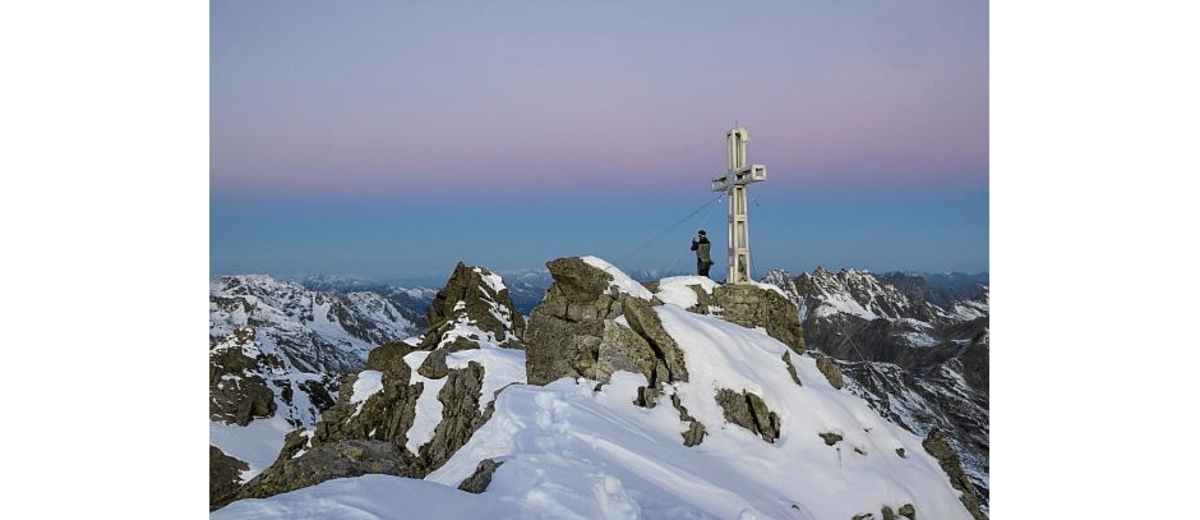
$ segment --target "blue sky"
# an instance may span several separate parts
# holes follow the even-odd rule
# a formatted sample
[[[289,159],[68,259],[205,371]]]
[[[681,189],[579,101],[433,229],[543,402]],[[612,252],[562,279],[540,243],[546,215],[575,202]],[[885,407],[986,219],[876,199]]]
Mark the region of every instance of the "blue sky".
[[[537,267],[556,257],[592,253],[631,269],[690,270],[688,239],[702,226],[720,247],[725,241],[725,209],[706,210],[674,229],[670,226],[713,198],[708,179],[724,172],[725,134],[736,121],[750,129],[749,159],[768,166],[769,181],[752,186],[751,239],[756,269],[808,270],[814,267],[976,272],[989,270],[989,178],[988,3],[971,2],[638,3],[488,2],[427,5],[389,2],[218,2],[210,3],[210,273],[264,272],[273,274],[332,273],[395,278],[442,278],[459,260],[500,270]]]

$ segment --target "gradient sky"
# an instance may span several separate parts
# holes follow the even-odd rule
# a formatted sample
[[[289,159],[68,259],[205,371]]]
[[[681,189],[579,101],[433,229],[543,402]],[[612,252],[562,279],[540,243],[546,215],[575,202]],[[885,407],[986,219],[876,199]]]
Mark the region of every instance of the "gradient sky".
[[[749,161],[768,166],[768,181],[751,186],[750,237],[757,272],[778,266],[797,272],[815,267],[977,272],[989,269],[989,118],[988,3],[971,1],[651,2],[245,2],[211,1],[211,85],[210,269],[212,273],[347,274],[396,279],[443,279],[458,260],[499,270],[538,267],[559,256],[593,254],[627,269],[692,270],[689,238],[702,226],[724,252],[725,208],[710,205],[709,179],[725,172],[725,134],[737,121],[750,130]],[[723,278],[724,254],[717,254],[714,277]],[[672,228],[699,207],[700,213]]]

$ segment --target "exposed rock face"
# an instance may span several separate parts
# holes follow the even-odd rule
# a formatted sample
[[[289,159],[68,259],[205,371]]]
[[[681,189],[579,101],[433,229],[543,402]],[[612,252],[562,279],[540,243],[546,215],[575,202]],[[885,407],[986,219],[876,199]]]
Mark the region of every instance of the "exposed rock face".
[[[238,493],[241,483],[240,473],[249,469],[249,464],[227,455],[215,446],[210,446],[210,509],[215,509],[233,500]]]
[[[261,355],[259,360],[247,356],[241,347],[253,334],[245,329],[240,329],[231,339],[232,345],[228,347],[215,349],[210,352],[210,420],[219,421],[245,426],[254,418],[269,417],[274,413],[277,407],[274,393],[263,378],[252,370],[259,366],[273,366],[278,364],[277,360]]]
[[[844,384],[842,375],[836,364],[827,356],[816,354],[816,365],[820,371],[824,374],[829,382],[834,388],[839,389],[843,388]]]
[[[988,517],[980,510],[980,503],[974,492],[972,485],[966,476],[955,452],[948,440],[939,430],[933,429],[922,443],[925,450],[937,460],[950,479],[952,486],[962,493],[960,500],[976,520],[983,520]]]
[[[453,328],[458,321],[465,317],[473,325],[483,331],[492,334],[503,348],[523,348],[518,339],[525,326],[523,318],[514,306],[500,276],[480,267],[472,267],[460,262],[456,266],[445,287],[437,293],[426,313],[431,333],[427,332],[418,348],[425,350],[430,349],[441,341],[445,332]]]
[[[749,328],[762,327],[771,336],[787,345],[798,354],[803,354],[807,348],[807,344],[795,304],[781,293],[750,284],[721,285],[712,292],[717,303],[723,310],[722,319]]]
[[[370,473],[379,473],[417,478],[421,477],[411,471],[411,463],[397,446],[388,442],[365,440],[347,440],[315,447],[295,458],[278,462],[243,486],[237,498],[262,498],[318,484],[331,479],[358,476]]]
[[[763,440],[772,443],[779,437],[780,429],[779,417],[776,413],[769,410],[762,398],[753,393],[744,391],[740,394],[728,389],[720,389],[716,395],[716,401],[723,409],[725,419],[761,436]]]
[[[338,403],[326,411],[317,425],[311,441],[312,446],[354,439],[385,441],[403,447],[407,441],[407,432],[414,419],[416,402],[423,389],[421,383],[410,385],[411,369],[402,358],[411,350],[405,343],[390,343],[377,348],[370,356],[367,369],[376,373],[364,372],[347,377],[341,386]],[[364,376],[378,377],[382,388],[363,401],[356,401],[354,388]]]
[[[524,339],[527,351],[527,379],[530,384],[543,385],[563,377],[583,377],[605,383],[615,371],[624,370],[645,375],[652,389],[663,383],[688,380],[683,353],[663,327],[652,307],[662,303],[656,299],[634,296],[615,288],[613,275],[576,257],[554,259],[547,266],[554,280],[541,304],[531,314]]]

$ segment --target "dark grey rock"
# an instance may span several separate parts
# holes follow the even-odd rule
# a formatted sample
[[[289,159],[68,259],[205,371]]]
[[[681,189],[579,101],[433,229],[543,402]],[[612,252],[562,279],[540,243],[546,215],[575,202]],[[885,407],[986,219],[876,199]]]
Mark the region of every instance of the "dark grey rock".
[[[214,510],[227,504],[235,498],[242,484],[240,474],[250,469],[248,463],[227,455],[221,450],[215,446],[210,445],[210,474],[209,478],[210,494],[210,510]]]
[[[358,374],[347,377],[341,386],[338,403],[323,413],[321,421],[317,424],[312,442],[313,446],[355,439],[385,441],[402,448],[407,442],[407,432],[415,417],[416,402],[423,388],[421,383],[409,385],[411,370],[402,359],[404,348],[388,348],[382,352],[372,352],[372,365],[382,369],[381,390],[360,403],[350,402],[353,395],[353,385],[358,378]]]
[[[784,353],[782,358],[786,366],[790,376],[795,383],[799,386],[803,386],[803,384],[799,378],[795,366],[792,364],[789,353]]]
[[[247,371],[257,365],[257,360],[245,355],[241,347],[231,347],[210,352],[210,420],[245,426],[254,418],[263,418],[272,416],[277,407],[274,393],[263,378]]]
[[[480,409],[481,392],[485,368],[472,360],[464,369],[451,370],[438,396],[439,401],[443,404],[443,418],[436,428],[432,439],[420,448],[421,463],[427,473],[439,467],[470,439],[471,435],[486,421]]]
[[[688,430],[683,433],[684,445],[688,447],[699,445],[706,434],[706,430],[703,424],[689,414],[687,408],[682,405],[681,401],[677,395],[671,394],[672,405],[679,411],[681,420],[690,424]]]
[[[457,489],[477,494],[485,492],[490,483],[494,473],[503,463],[503,460],[489,459],[484,459],[479,462],[475,471],[471,476],[461,482]]]
[[[835,432],[825,432],[818,434],[828,446],[832,446],[839,442],[843,439],[843,436]]]
[[[331,479],[360,476],[366,474],[385,474],[416,478],[424,476],[413,470],[413,461],[399,448],[390,442],[354,439],[318,446],[295,458],[276,463],[243,486],[237,498],[263,498],[318,484]]]
[[[904,506],[900,507],[898,511],[899,515],[903,516],[911,520],[916,520],[916,512],[915,507],[911,504],[905,504]]]
[[[739,393],[729,389],[719,389],[716,395],[716,401],[722,407],[725,420],[742,427],[761,436],[765,442],[772,443],[780,436],[780,424],[778,415],[768,409],[764,401],[756,394],[746,391]]]

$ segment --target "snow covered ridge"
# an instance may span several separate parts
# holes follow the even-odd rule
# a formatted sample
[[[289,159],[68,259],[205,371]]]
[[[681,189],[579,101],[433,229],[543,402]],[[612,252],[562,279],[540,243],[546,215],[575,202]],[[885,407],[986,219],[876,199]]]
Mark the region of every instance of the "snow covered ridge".
[[[306,469],[322,459],[339,468],[404,463],[390,476],[343,472],[347,479],[286,483],[287,471],[270,469],[244,487],[259,491],[214,512],[211,518],[285,518],[303,516],[330,518],[410,518],[675,518],[810,519],[900,516],[947,519],[973,518],[939,460],[925,451],[921,438],[881,418],[864,400],[832,387],[802,345],[777,340],[783,329],[737,325],[716,316],[799,320],[795,308],[773,290],[753,286],[726,288],[680,279],[658,283],[657,294],[640,285],[630,286],[606,262],[575,258],[549,262],[556,281],[527,324],[511,321],[522,350],[488,327],[488,320],[501,321],[491,304],[512,305],[470,267],[447,283],[430,309],[431,323],[419,346],[395,343],[372,350],[366,369],[380,372],[360,384],[346,381],[338,403],[312,433],[291,435],[280,463]],[[719,302],[720,313],[705,315],[687,310],[705,310]],[[747,311],[756,305],[784,305],[783,309]],[[399,459],[377,459],[398,449]],[[595,375],[554,377],[554,373]]]

